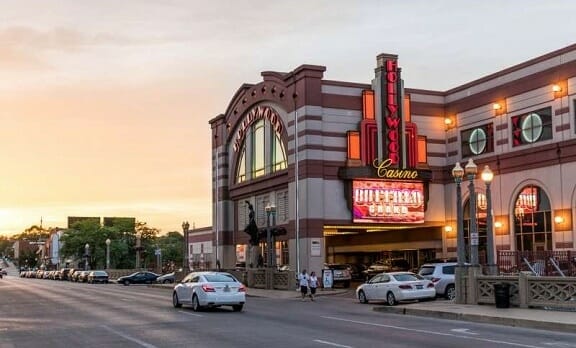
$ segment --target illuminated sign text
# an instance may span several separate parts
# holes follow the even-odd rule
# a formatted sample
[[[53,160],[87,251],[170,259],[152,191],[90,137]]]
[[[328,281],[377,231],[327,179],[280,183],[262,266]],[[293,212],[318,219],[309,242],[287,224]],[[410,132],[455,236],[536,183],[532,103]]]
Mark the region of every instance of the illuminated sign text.
[[[267,119],[271,124],[275,131],[280,134],[283,129],[282,123],[279,115],[271,108],[267,106],[259,106],[252,109],[244,118],[239,126],[235,136],[233,149],[236,153],[241,147],[247,131],[250,125],[255,121],[261,119]]]

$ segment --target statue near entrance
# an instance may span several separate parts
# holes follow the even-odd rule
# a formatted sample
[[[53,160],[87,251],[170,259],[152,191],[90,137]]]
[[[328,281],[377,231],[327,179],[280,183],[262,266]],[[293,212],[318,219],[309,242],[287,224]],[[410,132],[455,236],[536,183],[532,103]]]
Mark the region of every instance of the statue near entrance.
[[[250,236],[249,260],[251,260],[247,266],[252,269],[258,262],[258,257],[261,256],[259,252],[257,247],[259,244],[259,230],[256,224],[255,219],[255,214],[253,206],[249,201],[245,201],[248,206],[249,214],[249,224],[245,227],[244,232]]]

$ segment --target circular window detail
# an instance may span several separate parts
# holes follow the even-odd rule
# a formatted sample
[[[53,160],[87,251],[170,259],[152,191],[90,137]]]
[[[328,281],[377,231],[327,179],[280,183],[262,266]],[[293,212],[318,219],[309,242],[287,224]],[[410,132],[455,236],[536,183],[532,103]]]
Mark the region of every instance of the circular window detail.
[[[521,127],[521,135],[523,140],[528,143],[534,143],[539,139],[542,134],[543,130],[543,124],[540,115],[535,113],[531,113],[526,116],[522,122]]]
[[[486,147],[487,139],[486,132],[481,128],[476,128],[478,129],[474,129],[470,135],[469,140],[469,147],[471,152],[476,155],[483,153]]]

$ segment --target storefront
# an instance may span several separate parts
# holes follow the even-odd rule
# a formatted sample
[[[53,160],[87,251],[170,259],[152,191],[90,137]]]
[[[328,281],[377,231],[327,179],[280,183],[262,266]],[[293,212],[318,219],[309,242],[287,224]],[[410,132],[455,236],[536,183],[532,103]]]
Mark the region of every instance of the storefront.
[[[368,84],[323,80],[325,67],[304,65],[288,73],[264,72],[260,83],[242,85],[230,102],[225,113],[211,120],[213,152],[213,257],[220,260],[223,268],[231,268],[238,264],[257,266],[271,264],[297,269],[320,270],[324,263],[370,263],[380,259],[405,258],[413,268],[429,259],[456,257],[456,193],[451,171],[455,163],[473,159],[481,170],[488,164],[494,173],[491,202],[496,250],[565,250],[574,248],[573,213],[576,183],[571,179],[576,172],[576,135],[574,129],[574,90],[576,83],[576,44],[444,92],[404,88],[397,55],[383,54],[378,56],[374,79]],[[486,188],[479,175],[476,179],[476,223],[480,255],[486,251],[487,219]],[[466,180],[463,184],[464,226],[466,244],[470,244],[470,212]],[[251,220],[256,227],[248,230]]]

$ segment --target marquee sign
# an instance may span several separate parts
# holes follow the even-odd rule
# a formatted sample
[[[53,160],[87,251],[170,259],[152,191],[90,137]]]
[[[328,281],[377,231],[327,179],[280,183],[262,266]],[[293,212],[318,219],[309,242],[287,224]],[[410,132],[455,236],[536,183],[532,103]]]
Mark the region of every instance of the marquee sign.
[[[368,223],[409,223],[411,224],[424,222],[424,186],[422,182],[387,181],[385,180],[353,180],[352,187],[353,211],[353,222]]]
[[[400,153],[401,149],[400,144],[400,126],[401,118],[399,114],[398,93],[399,74],[396,60],[387,60],[385,63],[385,89],[386,93],[385,106],[385,123],[387,127],[386,136],[387,143],[388,159],[390,160],[392,165],[398,165],[400,161]]]

